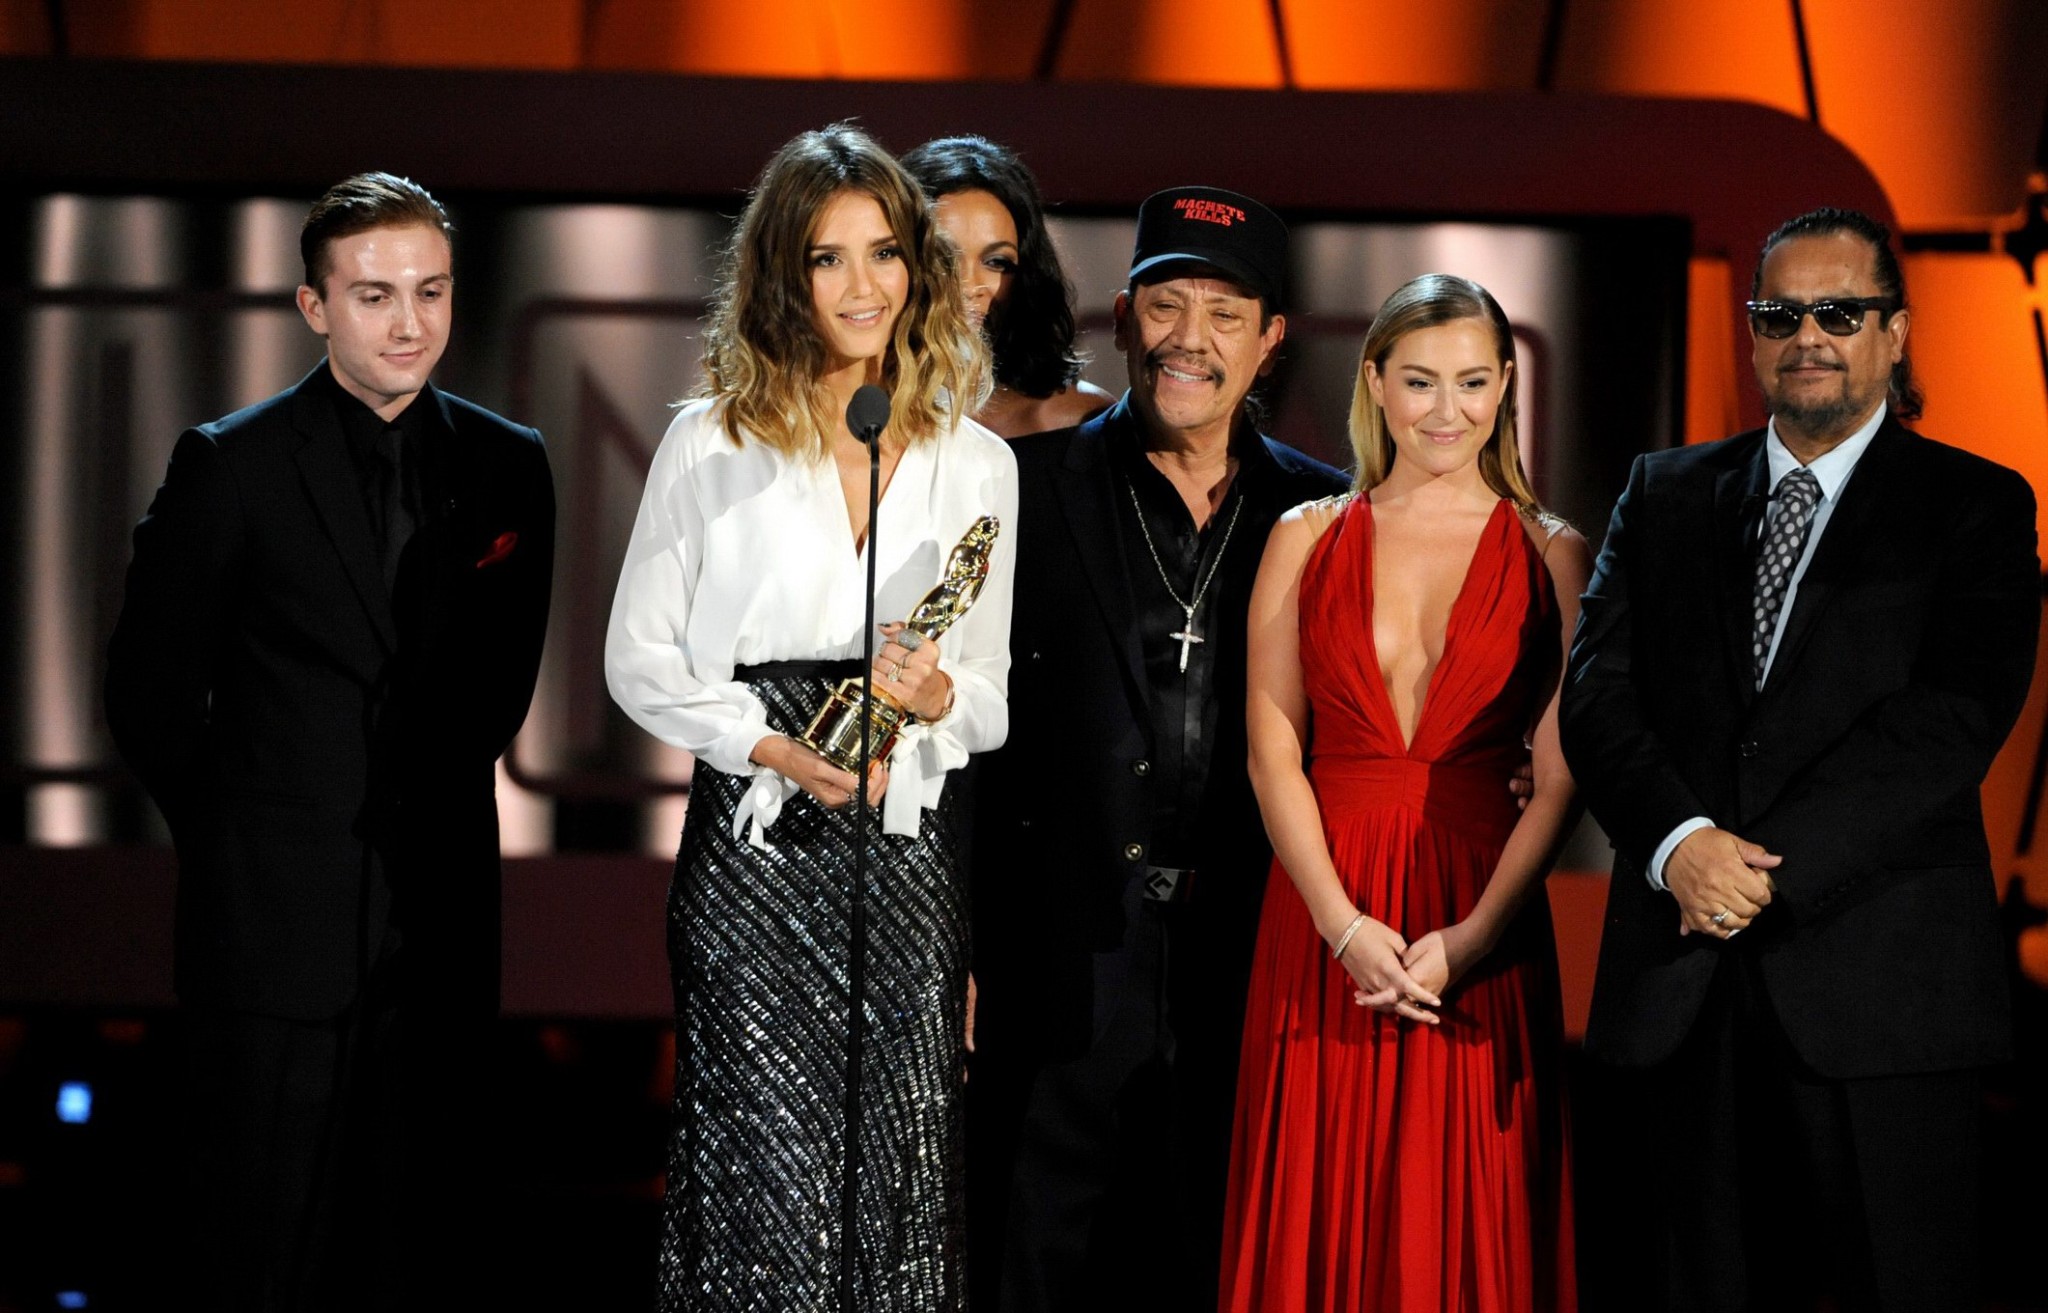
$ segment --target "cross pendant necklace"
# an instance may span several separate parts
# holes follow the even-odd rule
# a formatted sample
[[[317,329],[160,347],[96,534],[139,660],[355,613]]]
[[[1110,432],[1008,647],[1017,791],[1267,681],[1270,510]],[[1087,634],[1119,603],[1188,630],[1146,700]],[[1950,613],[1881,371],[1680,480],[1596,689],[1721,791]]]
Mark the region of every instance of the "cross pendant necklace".
[[[1183,606],[1188,616],[1184,630],[1170,633],[1168,637],[1180,643],[1179,672],[1185,674],[1187,669],[1192,645],[1204,643],[1205,639],[1193,631],[1194,610],[1193,606]]]
[[[1192,600],[1184,601],[1176,590],[1153,541],[1134,487],[1127,482],[1127,487],[1142,535],[1168,594],[1187,616],[1182,630],[1170,633],[1167,637],[1180,643],[1179,673],[1186,675],[1193,645],[1205,643],[1205,638],[1195,632],[1195,614],[1219,568],[1245,501],[1241,492],[1237,498],[1217,551],[1206,574],[1199,580]]]

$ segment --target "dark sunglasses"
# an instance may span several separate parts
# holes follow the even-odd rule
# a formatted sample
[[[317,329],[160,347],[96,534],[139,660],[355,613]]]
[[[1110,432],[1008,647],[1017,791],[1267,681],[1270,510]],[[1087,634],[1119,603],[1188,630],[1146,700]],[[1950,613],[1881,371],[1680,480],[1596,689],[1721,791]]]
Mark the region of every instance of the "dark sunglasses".
[[[1809,304],[1795,301],[1762,300],[1746,302],[1752,329],[1758,336],[1771,339],[1784,339],[1794,335],[1806,315],[1811,314],[1817,326],[1828,335],[1838,337],[1853,336],[1863,328],[1866,314],[1873,309],[1887,315],[1899,308],[1896,299],[1887,297],[1867,298],[1832,298]]]

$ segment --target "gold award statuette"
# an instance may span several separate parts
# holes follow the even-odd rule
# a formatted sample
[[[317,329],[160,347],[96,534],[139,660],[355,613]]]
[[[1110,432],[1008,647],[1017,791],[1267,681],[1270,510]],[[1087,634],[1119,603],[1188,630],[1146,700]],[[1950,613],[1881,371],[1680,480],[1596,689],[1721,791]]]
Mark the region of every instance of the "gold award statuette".
[[[917,605],[905,622],[905,627],[929,639],[938,639],[970,609],[985,583],[1000,525],[996,516],[984,516],[977,520],[950,553],[942,577]],[[860,749],[862,680],[856,677],[843,680],[816,714],[800,740],[841,769],[858,774],[863,766]],[[879,686],[873,688],[869,761],[885,759],[894,746],[900,730],[911,717],[909,709]]]

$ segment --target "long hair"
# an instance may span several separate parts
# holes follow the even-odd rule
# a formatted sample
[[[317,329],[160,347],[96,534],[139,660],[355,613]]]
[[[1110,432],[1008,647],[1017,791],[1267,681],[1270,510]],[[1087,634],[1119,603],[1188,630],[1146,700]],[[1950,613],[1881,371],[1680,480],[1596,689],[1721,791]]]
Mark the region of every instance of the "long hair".
[[[760,177],[725,253],[704,337],[705,382],[698,395],[723,401],[722,425],[736,446],[754,440],[791,455],[824,456],[840,421],[826,385],[827,348],[815,324],[808,251],[822,213],[834,197],[849,190],[875,199],[900,246],[908,275],[908,299],[900,308],[882,365],[881,386],[891,397],[891,430],[909,444],[933,440],[980,407],[989,391],[986,349],[968,320],[950,247],[932,220],[929,203],[904,169],[863,132],[844,123],[799,135],[777,152]]]
[[[1903,273],[1892,247],[1890,230],[1882,223],[1859,211],[1836,207],[1821,207],[1787,221],[1766,237],[1761,248],[1753,276],[1750,297],[1756,300],[1760,294],[1765,260],[1777,245],[1792,238],[1850,233],[1870,245],[1874,258],[1874,279],[1881,295],[1895,302],[1897,308],[1880,314],[1880,327],[1908,303]],[[1921,418],[1925,395],[1913,372],[1909,354],[1902,352],[1901,359],[1892,366],[1888,388],[1888,402],[1893,416],[1901,421]]]
[[[1072,291],[1047,228],[1044,203],[1033,175],[1014,151],[976,135],[934,139],[906,153],[901,162],[932,200],[963,191],[982,190],[993,196],[1007,208],[1018,234],[1018,261],[1002,306],[992,307],[983,327],[993,350],[995,380],[1021,394],[1042,398],[1055,394],[1079,377],[1084,361],[1075,349],[1076,325],[1072,307]]]
[[[1510,323],[1495,299],[1478,283],[1451,274],[1426,274],[1402,285],[1385,300],[1368,329],[1354,386],[1349,429],[1356,467],[1354,489],[1365,493],[1389,477],[1396,453],[1382,407],[1372,396],[1364,368],[1369,363],[1384,376],[1385,363],[1398,342],[1415,331],[1462,320],[1478,320],[1490,328],[1504,375],[1517,358]],[[1489,489],[1512,502],[1525,519],[1540,521],[1550,518],[1538,501],[1520,462],[1515,383],[1509,379],[1495,417],[1494,430],[1479,453],[1478,466]]]

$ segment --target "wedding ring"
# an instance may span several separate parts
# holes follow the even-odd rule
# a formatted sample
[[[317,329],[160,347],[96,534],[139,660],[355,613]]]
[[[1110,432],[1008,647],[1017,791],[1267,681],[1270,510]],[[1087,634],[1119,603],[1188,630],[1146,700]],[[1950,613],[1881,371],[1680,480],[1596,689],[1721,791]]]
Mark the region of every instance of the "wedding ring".
[[[892,641],[903,647],[908,652],[914,652],[927,641],[925,635],[906,627],[897,633]]]
[[[891,671],[883,677],[889,682],[897,682],[900,678],[903,668],[902,663],[891,661]]]
[[[1731,915],[1729,911],[1725,909],[1709,917],[1711,923],[1718,927],[1724,925]]]

